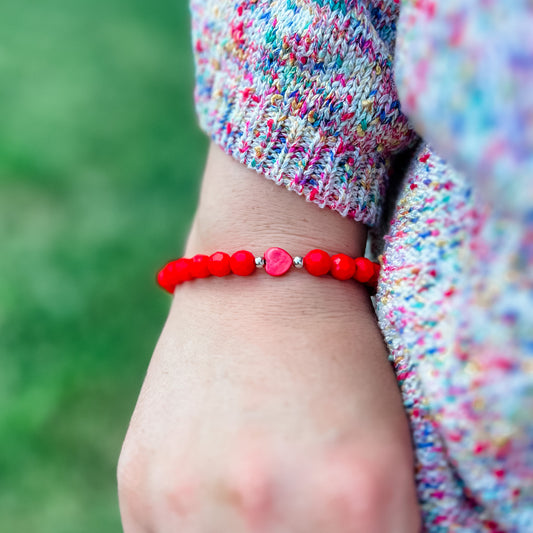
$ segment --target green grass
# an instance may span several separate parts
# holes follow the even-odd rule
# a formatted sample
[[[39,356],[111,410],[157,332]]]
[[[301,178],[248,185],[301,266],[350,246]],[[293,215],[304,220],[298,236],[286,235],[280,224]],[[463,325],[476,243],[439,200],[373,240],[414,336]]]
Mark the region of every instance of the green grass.
[[[38,2],[5,1],[0,4],[0,530],[21,533],[101,533],[121,531],[114,474],[120,447],[150,355],[170,301],[153,286],[154,270],[169,257],[179,255],[194,207],[207,142],[196,126],[192,98],[193,76],[187,3],[174,0],[42,0]]]

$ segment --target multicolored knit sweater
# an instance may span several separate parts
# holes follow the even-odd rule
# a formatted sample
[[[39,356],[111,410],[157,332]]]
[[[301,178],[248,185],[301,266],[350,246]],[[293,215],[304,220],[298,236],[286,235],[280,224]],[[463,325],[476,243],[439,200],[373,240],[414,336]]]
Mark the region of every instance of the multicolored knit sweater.
[[[529,0],[445,0],[333,0],[191,0],[197,73],[196,102],[201,126],[217,144],[240,162],[315,203],[373,227],[376,240],[381,242],[382,273],[376,299],[376,310],[409,414],[416,450],[418,490],[427,532],[529,532],[533,530],[533,191],[530,182],[533,172],[533,6]],[[413,159],[406,172],[398,172],[395,155],[410,153]]]

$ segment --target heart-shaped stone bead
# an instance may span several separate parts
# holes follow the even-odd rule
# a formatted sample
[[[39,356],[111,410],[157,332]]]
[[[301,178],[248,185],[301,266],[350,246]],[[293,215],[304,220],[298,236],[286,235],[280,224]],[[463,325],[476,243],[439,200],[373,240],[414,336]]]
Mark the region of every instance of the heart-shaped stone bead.
[[[289,253],[280,248],[273,247],[266,250],[264,255],[265,263],[265,271],[272,276],[280,276],[286,273],[292,265],[293,260]]]

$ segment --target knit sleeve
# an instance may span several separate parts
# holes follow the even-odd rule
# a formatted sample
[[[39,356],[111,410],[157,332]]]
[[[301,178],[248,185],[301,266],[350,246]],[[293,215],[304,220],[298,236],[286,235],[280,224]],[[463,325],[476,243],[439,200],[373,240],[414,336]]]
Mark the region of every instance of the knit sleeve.
[[[530,0],[500,0],[496,2],[483,0],[448,0],[444,2],[404,0],[400,17],[395,67],[398,86],[404,110],[413,122],[417,130],[447,162],[467,175],[483,198],[498,210],[514,217],[519,214],[532,217],[533,189],[530,184],[533,171],[533,6]]]
[[[414,135],[401,111],[393,79],[392,65],[398,0],[191,0],[193,36],[196,67],[195,101],[200,126],[222,149],[240,162],[322,207],[328,207],[354,220],[374,225],[380,213],[387,185],[387,175],[391,156],[412,143]]]
[[[432,423],[427,433],[438,432],[454,478],[435,499],[433,489],[445,462],[437,463],[435,450],[426,445],[419,455],[429,466],[424,475],[423,506],[433,515],[427,531],[523,532],[532,531],[533,515],[533,186],[533,3],[527,0],[445,0],[404,0],[398,30],[396,77],[404,108],[421,134],[431,142],[432,148],[422,153],[413,171],[415,190],[408,190],[389,237],[388,248],[403,256],[404,269],[398,267],[398,255],[384,270],[381,318],[386,320],[387,306],[397,306],[389,315],[398,317],[398,324],[407,324],[399,342],[408,345]],[[408,275],[410,265],[420,265],[420,273]],[[467,505],[448,505],[459,495]],[[465,526],[471,516],[479,518],[478,525]]]

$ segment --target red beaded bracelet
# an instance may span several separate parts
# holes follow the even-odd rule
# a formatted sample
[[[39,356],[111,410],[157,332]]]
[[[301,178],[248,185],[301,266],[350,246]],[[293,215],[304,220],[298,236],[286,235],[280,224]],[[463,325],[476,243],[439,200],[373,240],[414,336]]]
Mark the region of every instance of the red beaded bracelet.
[[[317,249],[311,251],[304,257],[297,256],[293,257],[282,248],[272,247],[265,252],[263,257],[256,257],[250,251],[240,250],[230,255],[224,252],[216,252],[210,256],[198,254],[191,258],[181,258],[168,263],[157,273],[157,283],[164,289],[172,294],[177,286],[186,281],[213,276],[222,277],[232,273],[241,276],[247,276],[251,274],[258,268],[264,268],[267,273],[273,276],[280,276],[284,274],[293,266],[298,269],[304,268],[311,274],[315,276],[322,276],[328,274],[339,280],[353,279],[368,286],[372,289],[376,288],[380,268],[379,264],[362,257],[353,258],[341,253],[330,256],[327,252]]]

